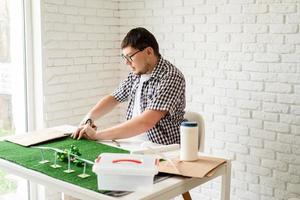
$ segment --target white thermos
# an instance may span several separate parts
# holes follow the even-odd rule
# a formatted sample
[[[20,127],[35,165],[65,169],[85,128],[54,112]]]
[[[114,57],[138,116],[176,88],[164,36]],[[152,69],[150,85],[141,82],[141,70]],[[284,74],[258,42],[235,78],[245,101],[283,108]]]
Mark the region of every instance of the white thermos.
[[[198,141],[199,143],[198,134],[198,127],[197,122],[187,121],[185,121],[181,123],[180,130],[180,160],[185,161],[193,161],[198,159]]]

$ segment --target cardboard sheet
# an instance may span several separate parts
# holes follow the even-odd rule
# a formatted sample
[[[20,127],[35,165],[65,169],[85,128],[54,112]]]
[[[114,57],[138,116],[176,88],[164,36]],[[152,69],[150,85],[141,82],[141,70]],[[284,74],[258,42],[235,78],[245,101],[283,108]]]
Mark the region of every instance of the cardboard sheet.
[[[195,177],[202,178],[209,175],[210,175],[214,174],[209,172],[211,172],[219,166],[226,162],[226,160],[224,159],[211,157],[203,156],[199,156],[198,160],[190,162],[185,161],[181,161],[178,159],[172,159],[173,163],[172,165],[169,161],[163,161],[159,163],[159,172],[164,172],[166,173],[180,175],[190,177]]]
[[[61,138],[70,135],[67,131],[52,129],[47,128],[49,129],[44,129],[36,131],[25,133],[27,134],[22,134],[12,135],[5,138],[4,140],[21,145],[26,147],[31,146],[37,144],[55,139]]]

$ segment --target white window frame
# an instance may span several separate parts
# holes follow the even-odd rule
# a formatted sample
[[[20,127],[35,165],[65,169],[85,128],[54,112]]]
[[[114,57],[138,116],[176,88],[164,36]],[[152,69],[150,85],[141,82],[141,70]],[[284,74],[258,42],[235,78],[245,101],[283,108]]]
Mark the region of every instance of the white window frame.
[[[43,91],[43,76],[44,60],[42,57],[42,36],[41,13],[41,6],[40,1],[32,0],[23,0],[24,4],[25,16],[24,15],[25,23],[25,44],[26,48],[25,50],[26,54],[25,59],[26,59],[27,85],[27,115],[28,123],[27,121],[29,131],[35,130],[40,128],[44,128]]]
[[[25,45],[25,54],[26,76],[27,109],[26,108],[27,120],[27,130],[30,131],[42,128],[44,127],[43,92],[43,74],[44,62],[42,49],[42,28],[41,5],[40,0],[23,0],[24,9],[24,13]],[[43,187],[33,182],[28,181],[28,187],[29,189],[28,194],[30,200],[45,200],[45,191]]]
[[[13,107],[12,109],[16,134],[22,133],[25,131],[31,131],[43,126],[43,115],[42,76],[43,61],[42,63],[41,40],[41,19],[40,15],[41,11],[40,0],[20,0],[17,4],[13,1],[8,1],[8,6],[11,8],[10,13],[11,33],[23,34],[14,38],[10,36],[10,50],[12,63],[9,65],[16,66],[25,66],[21,69],[15,67],[11,68],[12,80],[12,101]],[[46,196],[40,193],[43,190],[39,190],[37,185],[27,180],[27,199],[32,200],[44,199],[42,198]],[[21,56],[19,51],[21,47],[24,50]],[[20,84],[24,88],[20,89]]]

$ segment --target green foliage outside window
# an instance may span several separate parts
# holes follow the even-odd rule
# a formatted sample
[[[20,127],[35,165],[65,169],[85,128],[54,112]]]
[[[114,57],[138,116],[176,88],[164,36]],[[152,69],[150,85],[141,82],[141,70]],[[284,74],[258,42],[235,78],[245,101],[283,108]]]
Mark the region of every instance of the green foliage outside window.
[[[13,131],[14,130],[9,130],[1,129],[0,127],[0,137],[6,136],[9,135],[14,134]]]
[[[2,195],[16,191],[17,185],[17,183],[15,181],[7,179],[6,177],[6,173],[0,170],[0,195]],[[2,129],[0,127],[0,137],[1,137],[13,134],[13,132],[12,130],[8,130]]]
[[[7,194],[5,193],[10,193],[16,191],[17,187],[17,183],[15,181],[7,179],[5,176],[6,176],[6,173],[0,170],[0,195]]]

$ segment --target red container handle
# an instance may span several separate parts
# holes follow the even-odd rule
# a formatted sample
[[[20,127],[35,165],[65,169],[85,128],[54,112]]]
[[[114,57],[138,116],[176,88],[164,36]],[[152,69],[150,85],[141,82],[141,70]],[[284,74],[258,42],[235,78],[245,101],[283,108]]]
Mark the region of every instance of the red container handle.
[[[133,159],[116,159],[118,160],[113,160],[112,163],[128,162],[129,162],[137,164],[141,164],[143,163],[139,160]]]

